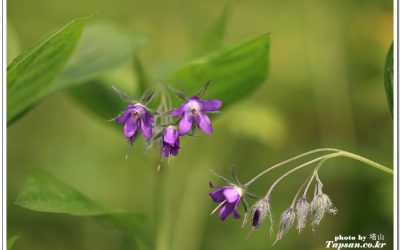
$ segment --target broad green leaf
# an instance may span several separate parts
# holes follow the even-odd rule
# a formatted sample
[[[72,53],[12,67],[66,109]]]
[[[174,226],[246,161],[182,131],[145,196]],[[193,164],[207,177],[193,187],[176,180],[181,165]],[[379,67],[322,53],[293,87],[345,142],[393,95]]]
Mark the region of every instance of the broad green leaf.
[[[224,39],[226,34],[227,24],[230,14],[230,9],[226,7],[218,18],[209,28],[205,34],[203,39],[200,40],[200,45],[199,43],[198,48],[195,54],[198,55],[202,55],[205,53],[211,52],[218,49],[222,48]]]
[[[7,240],[7,250],[11,250],[15,243],[19,238],[19,235],[14,235],[16,236],[9,237]]]
[[[36,211],[42,212],[59,213],[64,213],[77,216],[89,216],[95,219],[101,224],[107,226],[112,225],[118,227],[128,236],[133,240],[132,244],[141,246],[142,249],[145,245],[140,237],[143,235],[144,218],[141,214],[116,210],[110,210],[89,198],[77,190],[71,187],[67,184],[41,170],[37,170],[31,174],[19,193],[15,203],[20,206]]]
[[[206,94],[206,97],[222,99],[224,108],[237,101],[247,96],[265,81],[268,72],[270,39],[269,34],[265,34],[253,39],[247,40],[235,46],[219,51],[210,54],[188,63],[182,66],[172,73],[169,79],[172,83],[182,84],[193,94],[197,93],[200,89],[207,81],[212,81]]]
[[[36,211],[58,213],[65,213],[73,215],[89,216],[106,214],[107,210],[97,203],[88,198],[73,188],[50,175],[42,171],[34,171],[29,177],[23,186],[19,194],[15,203],[20,206]]]
[[[85,18],[75,19],[53,34],[25,53],[17,57],[7,68],[7,123],[9,124],[25,111],[38,102],[46,93],[53,80],[61,71],[75,48],[88,17]]]
[[[386,57],[384,73],[384,83],[386,94],[388,105],[392,116],[393,118],[393,43],[392,43],[389,49]]]
[[[81,83],[94,78],[127,62],[131,58],[132,50],[133,38],[125,34],[109,23],[102,22],[89,25],[84,31],[75,51],[71,57],[62,73],[51,86],[48,92],[52,92],[74,84]]]
[[[7,64],[11,62],[20,52],[20,45],[17,33],[14,27],[10,21],[11,20],[7,20]]]

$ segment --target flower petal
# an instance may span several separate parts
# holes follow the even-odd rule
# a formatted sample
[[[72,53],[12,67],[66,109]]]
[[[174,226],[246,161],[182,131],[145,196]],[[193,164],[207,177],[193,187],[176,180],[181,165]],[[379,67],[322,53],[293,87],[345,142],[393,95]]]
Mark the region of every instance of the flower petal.
[[[134,118],[132,115],[126,120],[126,122],[124,126],[124,135],[126,138],[130,138],[131,137],[136,133],[138,125],[138,123]]]
[[[143,135],[145,138],[150,139],[152,136],[152,128],[153,118],[151,114],[147,112],[146,112],[141,119],[141,131]]]
[[[218,202],[223,202],[225,199],[225,197],[223,193],[224,189],[225,188],[219,188],[215,190],[209,193],[209,194],[213,200],[215,202],[220,203]]]
[[[177,142],[179,138],[178,131],[176,129],[169,127],[164,132],[163,137],[163,141],[171,145],[175,145]]]
[[[206,134],[211,134],[213,129],[209,118],[205,113],[199,112],[194,115],[194,118],[197,125],[202,132]]]
[[[163,154],[165,157],[169,157],[170,153],[170,145],[166,143],[163,143]]]
[[[185,105],[188,102],[186,102],[179,107],[170,111],[170,114],[173,116],[179,116],[183,114]]]
[[[178,154],[180,147],[178,146],[171,146],[170,153],[175,156]]]
[[[182,117],[180,121],[179,122],[179,135],[183,135],[188,134],[192,127],[192,123],[193,115],[191,113],[187,113],[185,112]]]
[[[225,188],[224,192],[223,190],[223,195],[224,195],[228,203],[236,203],[239,199],[240,201],[240,195],[236,188],[232,187],[228,188]]]
[[[126,109],[120,116],[115,119],[116,122],[120,124],[125,123],[129,117],[131,115],[132,115],[131,109]]]
[[[234,211],[235,205],[234,203],[226,203],[221,209],[219,214],[219,218],[222,220],[224,220]]]
[[[221,108],[223,102],[217,99],[206,99],[208,100],[203,100],[199,101],[201,104],[202,111],[216,111]]]

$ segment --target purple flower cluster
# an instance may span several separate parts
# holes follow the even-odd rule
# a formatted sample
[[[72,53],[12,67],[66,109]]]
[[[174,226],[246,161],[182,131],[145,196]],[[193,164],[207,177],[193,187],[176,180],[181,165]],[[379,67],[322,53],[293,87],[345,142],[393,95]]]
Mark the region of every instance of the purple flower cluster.
[[[164,157],[175,156],[178,154],[180,147],[180,137],[187,134],[194,128],[195,124],[204,133],[208,135],[211,134],[213,129],[209,118],[205,112],[217,111],[222,107],[222,101],[215,99],[201,100],[197,95],[188,99],[176,109],[172,109],[167,115],[174,117],[179,117],[178,127],[172,123],[162,130],[162,136],[161,141],[162,153]],[[156,140],[153,136],[153,130],[156,126],[155,117],[158,115],[153,115],[146,106],[138,102],[137,103],[128,105],[124,112],[116,118],[116,122],[120,124],[124,124],[124,136],[132,142],[137,138],[139,131],[147,140]]]

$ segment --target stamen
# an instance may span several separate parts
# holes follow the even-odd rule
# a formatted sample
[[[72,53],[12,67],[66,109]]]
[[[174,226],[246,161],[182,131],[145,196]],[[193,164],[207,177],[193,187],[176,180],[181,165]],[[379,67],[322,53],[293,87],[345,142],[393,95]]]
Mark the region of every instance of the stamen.
[[[211,213],[210,215],[214,214],[218,209],[226,203],[226,199],[225,201],[221,202]]]
[[[194,115],[196,114],[196,109],[192,109],[191,113]]]

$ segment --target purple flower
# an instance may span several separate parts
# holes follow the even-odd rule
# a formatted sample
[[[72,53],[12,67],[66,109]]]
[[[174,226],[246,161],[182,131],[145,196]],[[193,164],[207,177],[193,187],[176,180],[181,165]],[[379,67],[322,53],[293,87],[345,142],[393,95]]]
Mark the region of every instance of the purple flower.
[[[217,206],[217,208],[212,212],[215,212],[219,207],[220,209],[219,218],[222,220],[226,219],[229,215],[233,213],[234,218],[238,219],[240,216],[237,211],[237,208],[240,201],[240,199],[243,193],[242,189],[238,187],[230,186],[214,187],[212,183],[213,182],[210,182],[210,186],[211,188],[215,188],[215,190],[209,193],[214,202],[219,203],[221,204]]]
[[[222,103],[221,101],[216,99],[200,100],[200,97],[194,96],[181,105],[180,107],[171,111],[171,116],[181,116],[179,123],[179,135],[183,135],[187,134],[191,130],[192,126],[194,120],[200,130],[206,134],[212,134],[212,126],[209,117],[204,113],[210,111],[217,111],[221,107]]]
[[[168,126],[164,131],[162,140],[163,142],[163,148],[162,148],[164,156],[167,157],[171,154],[175,156],[177,155],[180,148],[179,146],[180,144],[178,132],[176,128],[172,126]]]
[[[135,138],[139,128],[145,138],[150,139],[152,136],[152,126],[154,122],[154,118],[152,114],[142,105],[139,103],[137,103],[133,105],[128,105],[125,111],[120,116],[116,118],[116,122],[120,124],[125,123],[124,128],[124,136],[127,138]]]

